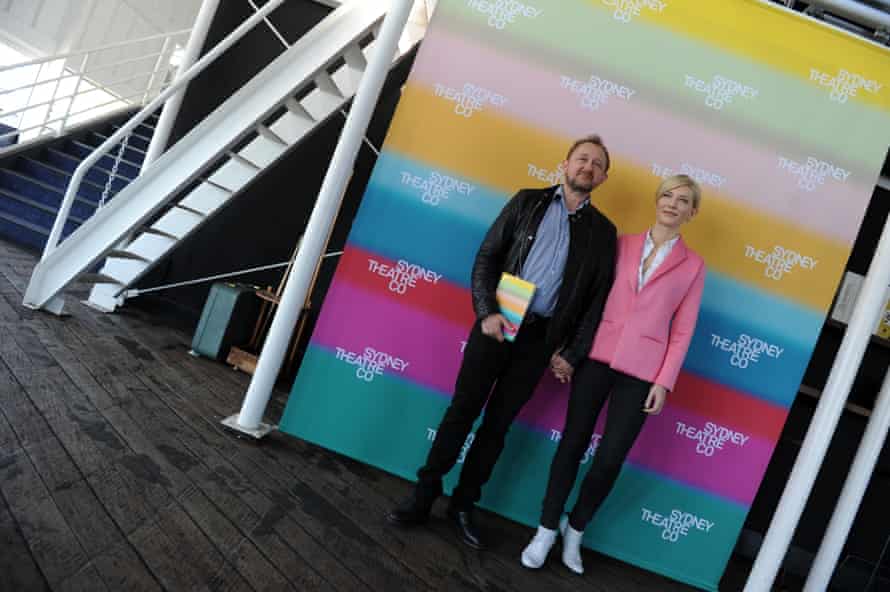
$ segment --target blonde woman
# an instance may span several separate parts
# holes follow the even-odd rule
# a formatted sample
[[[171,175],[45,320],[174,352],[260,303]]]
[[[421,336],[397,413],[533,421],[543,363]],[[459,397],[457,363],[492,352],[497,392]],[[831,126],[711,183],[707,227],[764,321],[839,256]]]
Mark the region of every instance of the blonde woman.
[[[693,179],[685,175],[676,175],[665,179],[656,192],[656,223],[645,233],[621,236],[618,241],[615,278],[588,357],[575,371],[556,363],[552,369],[560,380],[571,380],[572,386],[564,430],[551,467],[540,524],[534,537],[522,554],[522,565],[536,569],[543,564],[556,539],[558,527],[563,536],[562,562],[578,575],[583,573],[580,546],[584,530],[612,488],[627,455],[649,415],[657,415],[664,405],[667,393],[672,390],[687,352],[697,319],[706,274],[703,259],[685,244],[680,235],[681,227],[694,218],[700,208],[701,189]],[[590,442],[598,415],[607,399],[609,403],[605,431],[580,490],[578,499],[566,520],[559,521],[576,478],[580,461]]]

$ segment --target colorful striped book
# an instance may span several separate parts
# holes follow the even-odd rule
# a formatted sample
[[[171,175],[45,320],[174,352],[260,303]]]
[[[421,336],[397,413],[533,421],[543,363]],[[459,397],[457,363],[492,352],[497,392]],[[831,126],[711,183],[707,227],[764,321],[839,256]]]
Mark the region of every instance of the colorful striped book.
[[[496,298],[502,313],[513,326],[504,330],[504,336],[507,341],[514,341],[521,324],[534,295],[536,287],[533,283],[523,280],[516,276],[503,272],[496,291]]]

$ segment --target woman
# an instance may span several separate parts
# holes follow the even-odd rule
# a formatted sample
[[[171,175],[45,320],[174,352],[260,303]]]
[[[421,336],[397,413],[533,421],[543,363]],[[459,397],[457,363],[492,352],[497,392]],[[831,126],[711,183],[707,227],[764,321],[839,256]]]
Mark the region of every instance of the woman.
[[[648,415],[657,415],[663,407],[667,392],[672,390],[688,349],[698,315],[705,275],[703,259],[687,247],[680,237],[680,228],[698,213],[702,194],[697,183],[685,174],[666,178],[656,193],[656,223],[646,233],[619,237],[615,278],[589,356],[574,374],[564,430],[551,467],[540,525],[534,537],[522,554],[522,564],[532,569],[542,566],[555,540],[558,527],[563,535],[562,562],[574,572],[583,574],[580,547],[583,531],[613,486],[625,459]],[[590,442],[597,417],[607,398],[609,403],[605,432],[581,488],[578,499],[567,520],[559,523],[565,504],[576,478],[580,461]],[[568,379],[572,369],[556,364],[553,370],[562,381]]]

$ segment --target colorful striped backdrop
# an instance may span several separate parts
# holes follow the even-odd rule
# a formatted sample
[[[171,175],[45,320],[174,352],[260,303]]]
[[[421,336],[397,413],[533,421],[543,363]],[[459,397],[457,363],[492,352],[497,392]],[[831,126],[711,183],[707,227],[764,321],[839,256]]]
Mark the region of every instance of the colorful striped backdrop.
[[[887,51],[769,4],[752,0],[441,0],[422,46],[353,227],[281,423],[282,430],[411,479],[424,459],[449,398],[472,317],[468,279],[474,255],[487,227],[517,188],[556,184],[566,148],[574,138],[593,132],[602,134],[613,156],[610,178],[592,198],[623,232],[642,232],[654,218],[653,193],[661,177],[684,171],[699,180],[705,190],[701,213],[684,231],[685,240],[706,259],[709,270],[699,322],[684,370],[663,414],[648,421],[612,493],[588,530],[584,541],[592,548],[705,589],[715,590],[774,448],[834,294],[890,142],[890,59]],[[537,523],[549,464],[562,428],[567,391],[548,377],[521,414],[481,504],[531,526]]]

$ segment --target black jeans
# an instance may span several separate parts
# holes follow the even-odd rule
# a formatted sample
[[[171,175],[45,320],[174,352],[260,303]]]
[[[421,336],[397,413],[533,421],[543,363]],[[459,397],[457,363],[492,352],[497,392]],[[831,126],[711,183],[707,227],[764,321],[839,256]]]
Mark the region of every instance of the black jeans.
[[[645,422],[646,415],[642,410],[652,384],[612,369],[606,364],[588,359],[583,362],[574,374],[564,430],[552,463],[540,524],[546,528],[556,529],[567,499],[574,484],[582,457],[590,444],[597,418],[607,398],[609,402],[605,431],[583,482],[574,508],[569,516],[570,525],[576,530],[583,531],[614,485],[624,461]]]
[[[437,496],[442,490],[442,477],[451,470],[456,463],[473,424],[485,406],[485,415],[465,459],[458,484],[452,495],[451,506],[459,510],[468,510],[480,499],[482,487],[488,480],[504,445],[505,437],[513,421],[532,394],[543,373],[547,369],[552,352],[545,343],[548,320],[539,318],[533,323],[523,324],[514,342],[499,342],[483,334],[480,320],[473,326],[466,345],[452,400],[439,425],[425,464],[418,472],[418,494],[429,498]]]

